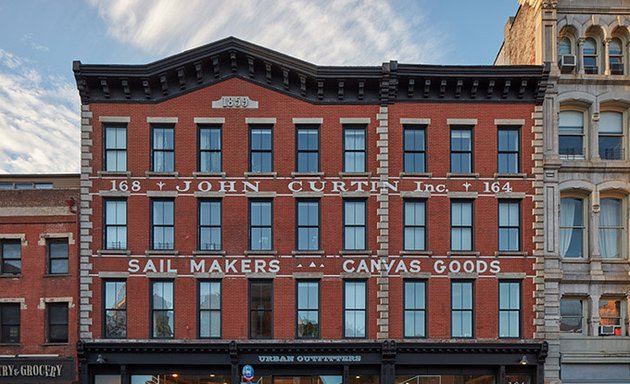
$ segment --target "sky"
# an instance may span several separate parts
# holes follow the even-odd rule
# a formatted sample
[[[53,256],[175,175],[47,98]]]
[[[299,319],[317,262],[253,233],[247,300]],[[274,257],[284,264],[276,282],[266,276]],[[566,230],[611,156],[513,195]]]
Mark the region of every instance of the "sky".
[[[246,40],[318,65],[377,65],[390,60],[406,63],[455,65],[492,64],[503,38],[503,29],[508,17],[514,15],[518,8],[518,0],[228,0],[0,0],[0,173],[80,173],[80,101],[72,71],[72,60],[78,60],[86,64],[140,64],[147,63],[230,36]]]

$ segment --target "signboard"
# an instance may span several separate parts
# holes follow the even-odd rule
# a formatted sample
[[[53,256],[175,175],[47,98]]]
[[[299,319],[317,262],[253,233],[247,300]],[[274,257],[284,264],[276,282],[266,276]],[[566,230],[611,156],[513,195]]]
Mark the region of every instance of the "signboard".
[[[242,369],[242,374],[243,378],[249,382],[250,382],[253,380],[254,376],[254,370],[252,366],[250,365],[244,365]]]
[[[70,359],[24,359],[0,359],[0,382],[23,383],[36,383],[67,381],[71,381],[75,379],[74,361]]]

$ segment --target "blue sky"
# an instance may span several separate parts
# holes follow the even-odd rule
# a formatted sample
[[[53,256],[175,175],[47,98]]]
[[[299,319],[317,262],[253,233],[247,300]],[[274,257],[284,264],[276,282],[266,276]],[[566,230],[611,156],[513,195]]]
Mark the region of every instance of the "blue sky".
[[[226,0],[0,0],[0,173],[79,172],[79,100],[71,69],[73,59],[86,63],[145,63],[232,35],[320,65],[379,65],[384,61],[395,60],[408,63],[447,64],[491,64],[501,44],[505,22],[518,8],[518,0],[364,0]]]

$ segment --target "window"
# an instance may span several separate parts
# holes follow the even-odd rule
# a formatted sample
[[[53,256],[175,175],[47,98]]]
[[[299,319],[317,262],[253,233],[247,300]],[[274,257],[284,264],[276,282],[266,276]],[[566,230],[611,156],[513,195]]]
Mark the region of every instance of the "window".
[[[426,336],[425,330],[426,328],[426,283],[423,281],[404,281],[404,338],[420,338]]]
[[[152,314],[151,318],[152,338],[174,338],[174,285],[173,281],[151,281],[151,308]]]
[[[199,172],[218,173],[222,171],[222,159],[221,150],[222,146],[221,139],[221,126],[209,126],[201,125],[199,128]]]
[[[318,126],[304,125],[297,125],[297,172],[319,172],[319,131]]]
[[[568,37],[564,37],[559,40],[558,45],[558,55],[560,56],[567,55],[571,55],[572,53],[572,45],[571,41]]]
[[[578,111],[561,111],[559,115],[559,153],[562,157],[569,158],[583,158],[585,152],[583,142],[584,127],[583,118],[583,113]]]
[[[261,280],[249,280],[249,294],[250,300],[249,304],[250,318],[250,338],[255,339],[268,339],[273,337],[273,281]]]
[[[254,125],[250,127],[250,171],[259,173],[264,172],[273,172],[272,157],[272,127],[264,125]]]
[[[46,303],[47,329],[47,335],[46,342],[51,343],[68,343],[68,303],[61,302],[59,303]]]
[[[0,303],[0,343],[20,343],[20,303]]]
[[[425,126],[404,125],[404,172],[413,173],[421,173],[426,172],[425,134]]]
[[[297,338],[319,338],[319,281],[297,281]]]
[[[152,219],[151,223],[152,241],[152,250],[174,250],[174,200],[152,200]]]
[[[610,68],[610,73],[614,75],[624,75],[623,50],[623,46],[621,40],[618,38],[613,38],[609,43],[608,47]]]
[[[105,171],[112,172],[122,172],[127,170],[127,126],[104,126],[105,138]]]
[[[583,256],[585,227],[584,224],[584,215],[583,198],[565,197],[561,198],[560,215],[560,256],[568,258],[578,258]]]
[[[599,335],[610,335],[621,336],[623,323],[622,321],[621,300],[615,299],[600,299],[599,304],[600,330]]]
[[[205,251],[212,250],[218,250],[222,249],[221,238],[221,201],[217,200],[199,200],[199,250]]]
[[[451,310],[452,314],[452,337],[463,338],[473,338],[473,283],[468,281],[458,281],[456,282],[452,282],[451,288],[452,292]]]
[[[602,198],[600,201],[599,228],[599,241],[600,255],[604,258],[617,258],[621,257],[622,241],[624,231],[622,211],[622,200],[614,198]]]
[[[69,250],[68,239],[47,239],[48,268],[47,269],[49,274],[67,274],[69,265]]]
[[[451,173],[471,173],[473,168],[472,165],[472,129],[465,127],[453,127],[451,130]]]
[[[174,164],[174,127],[165,127],[153,126],[152,131],[153,135],[152,140],[152,171],[157,172],[174,172],[175,169]]]
[[[297,200],[297,250],[302,251],[308,251],[317,250],[320,248],[319,241],[319,200]]]
[[[497,172],[501,174],[517,174],[520,170],[520,137],[519,128],[513,127],[498,127],[498,165]]]
[[[579,299],[566,299],[562,298],[560,302],[560,332],[575,333],[579,334],[583,333],[583,301]]]
[[[344,250],[366,250],[366,200],[344,200]]]
[[[344,134],[344,172],[366,172],[367,167],[366,148],[366,126],[348,125],[343,126]]]
[[[218,281],[199,281],[199,338],[220,338],[221,334],[221,283]]]
[[[598,60],[597,44],[594,38],[585,38],[583,45],[583,59],[584,69],[585,73],[590,74],[598,74],[598,68],[597,64]]]
[[[405,200],[404,203],[404,250],[411,251],[426,250],[426,201]]]
[[[344,281],[344,337],[349,338],[365,338],[367,325],[366,318],[367,298],[367,283],[364,281]]]
[[[104,200],[104,248],[110,250],[122,250],[127,249],[127,200]]]
[[[127,334],[127,306],[126,281],[122,280],[117,281],[104,281],[104,338],[126,338]]]
[[[601,159],[614,160],[619,160],[624,158],[623,148],[622,144],[623,138],[623,114],[618,112],[602,112],[600,116],[599,129],[599,155]]]
[[[252,200],[250,203],[250,250],[259,251],[272,250],[272,201]]]
[[[520,251],[520,201],[500,200],[499,203],[499,251],[511,252]]]
[[[451,251],[472,251],[473,249],[472,241],[473,215],[473,205],[472,201],[465,200],[451,201]]]
[[[518,338],[520,335],[520,311],[521,307],[520,288],[520,282],[512,281],[499,281],[499,337],[510,338]]]
[[[21,272],[21,239],[10,240],[6,240],[0,240],[1,252],[0,256],[1,260],[0,269],[0,274],[8,274],[19,275]]]

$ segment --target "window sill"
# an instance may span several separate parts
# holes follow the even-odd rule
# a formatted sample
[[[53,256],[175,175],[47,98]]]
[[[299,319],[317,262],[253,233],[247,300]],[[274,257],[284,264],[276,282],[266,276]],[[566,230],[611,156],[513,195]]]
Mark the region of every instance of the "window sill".
[[[70,274],[68,273],[60,274],[62,273],[54,274],[48,273],[43,275],[44,278],[61,278],[70,277]]]
[[[119,176],[131,177],[132,173],[129,171],[97,171],[97,175],[101,177],[117,177],[115,176],[121,177]]]
[[[402,256],[432,256],[433,252],[432,251],[422,250],[403,250],[398,253]]]
[[[594,260],[601,261],[602,263],[615,264],[627,264],[630,262],[628,259],[618,258],[600,258],[596,259],[591,259]]]
[[[193,251],[192,254],[194,256],[213,255],[225,255],[226,253],[225,251],[221,250],[196,250],[198,251]]]
[[[0,347],[21,347],[22,344],[20,343],[0,343]]]
[[[3,278],[7,278],[5,279],[12,278],[21,278],[22,276],[21,272],[20,274],[0,274],[0,279]]]
[[[162,172],[150,171],[146,171],[145,174],[145,176],[150,177],[177,177],[179,176],[179,172]]]
[[[495,179],[510,178],[515,178],[524,179],[528,177],[527,173],[495,173],[494,176]]]
[[[373,173],[369,172],[339,172],[339,177],[343,178],[360,177],[371,177]]]
[[[582,257],[580,258],[572,258],[560,257],[561,262],[564,263],[570,263],[581,264],[585,264],[591,262],[587,259]]]
[[[400,172],[398,177],[405,178],[430,178],[432,177],[432,173],[422,172]]]
[[[277,176],[277,172],[245,172],[244,175],[247,178],[259,177],[270,178],[276,178]]]
[[[324,176],[324,172],[291,172],[291,176],[294,178],[321,178]]]
[[[476,251],[448,251],[447,254],[447,256],[472,256],[476,257],[480,255],[480,252]]]
[[[477,173],[450,173],[450,172],[446,174],[447,179],[448,178],[479,178],[481,174]]]
[[[279,253],[275,250],[247,250],[243,253],[247,256],[274,256],[278,254]]]
[[[297,256],[303,256],[307,255],[314,256],[320,256],[325,254],[325,251],[323,250],[294,250],[293,252],[292,250],[292,255]]]
[[[104,255],[130,255],[131,253],[131,251],[126,249],[116,250],[99,249],[98,251],[97,249],[97,253],[99,256]]]
[[[196,177],[217,177],[225,178],[226,174],[225,172],[193,172],[193,176]]]
[[[51,347],[64,346],[68,346],[69,344],[69,342],[47,342],[42,344],[43,347]]]
[[[175,256],[179,254],[179,251],[173,250],[145,250],[145,255],[148,256],[168,256],[170,255]]]
[[[493,254],[496,256],[523,256],[523,257],[528,255],[528,253],[527,252],[519,251],[498,251]]]
[[[342,250],[338,252],[341,255],[372,255],[372,251],[370,250]]]

